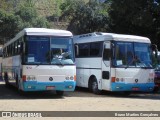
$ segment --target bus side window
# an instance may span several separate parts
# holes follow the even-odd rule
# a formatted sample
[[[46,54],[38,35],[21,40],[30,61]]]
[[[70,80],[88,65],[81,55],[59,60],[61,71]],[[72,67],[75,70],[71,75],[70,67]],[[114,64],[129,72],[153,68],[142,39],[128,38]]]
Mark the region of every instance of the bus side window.
[[[3,54],[2,49],[0,46],[0,56],[1,58]]]
[[[110,49],[104,49],[103,56],[103,60],[107,60],[106,61],[110,60]]]
[[[14,45],[15,52],[15,56],[17,53],[17,40]]]
[[[91,43],[90,46],[90,56],[95,57],[96,57],[100,56],[101,46],[101,42],[94,42],[96,43]]]
[[[13,43],[11,44],[12,48],[11,51],[12,49],[12,54],[14,57],[15,53],[15,43]]]
[[[21,37],[18,41],[18,54],[24,53],[23,52],[23,41]]]
[[[103,59],[104,60],[109,61],[111,56],[110,43],[105,43],[104,46]]]
[[[79,44],[79,57],[89,57],[90,45],[89,43],[84,43],[86,44]]]
[[[10,57],[11,53],[11,45],[9,45],[8,48],[8,57]]]

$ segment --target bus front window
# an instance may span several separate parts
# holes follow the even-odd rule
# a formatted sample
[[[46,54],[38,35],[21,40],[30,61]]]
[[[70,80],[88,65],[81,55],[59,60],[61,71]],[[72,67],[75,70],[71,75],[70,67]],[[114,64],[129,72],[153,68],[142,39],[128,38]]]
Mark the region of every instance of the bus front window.
[[[115,52],[112,63],[113,63],[114,66],[119,67],[152,67],[151,54],[150,48],[150,44],[146,43],[142,43],[126,42],[115,42],[115,50],[114,50]]]
[[[73,64],[74,64],[74,60],[73,47],[72,39],[70,38],[58,38],[52,37],[51,40],[51,64],[58,64],[65,65],[70,64],[68,65]]]
[[[28,37],[27,38],[26,47],[26,51],[25,60],[27,64],[49,64],[50,62],[50,57],[49,52],[50,50],[49,45],[50,47],[50,42],[49,37],[44,37],[34,36],[30,36]]]
[[[51,37],[50,37],[32,36],[28,36],[27,38],[26,45],[25,62],[27,64],[51,64],[56,65],[60,64],[63,65],[67,65],[74,64],[74,59],[73,46],[72,39],[70,38]]]
[[[116,42],[115,45],[115,59],[113,61],[114,66],[118,66],[123,67],[130,65],[128,66],[133,66],[133,62],[132,62],[134,55],[133,44],[129,42]]]
[[[152,67],[151,52],[150,45],[146,43],[134,43],[134,47],[135,55],[138,59],[139,62],[135,65],[138,67]]]

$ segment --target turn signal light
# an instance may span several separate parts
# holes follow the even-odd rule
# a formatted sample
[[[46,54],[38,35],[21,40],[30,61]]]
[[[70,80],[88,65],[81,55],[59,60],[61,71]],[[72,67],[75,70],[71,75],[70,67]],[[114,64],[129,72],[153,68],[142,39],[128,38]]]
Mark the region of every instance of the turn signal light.
[[[22,79],[25,83],[26,79],[26,75],[23,75],[22,78]]]
[[[76,75],[74,75],[74,81],[76,81]]]
[[[116,81],[116,77],[112,77],[111,80],[111,82],[115,82]]]

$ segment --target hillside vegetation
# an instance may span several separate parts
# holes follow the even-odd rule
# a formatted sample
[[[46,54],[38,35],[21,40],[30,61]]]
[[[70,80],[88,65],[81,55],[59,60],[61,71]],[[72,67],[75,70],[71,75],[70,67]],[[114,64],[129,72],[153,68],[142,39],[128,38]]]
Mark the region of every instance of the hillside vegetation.
[[[160,14],[159,16],[160,10],[160,0],[139,0],[135,2],[135,0],[109,0],[98,2],[96,2],[100,0],[1,0],[0,7],[0,40],[4,41],[11,38],[19,31],[26,27],[44,27],[51,28],[66,29],[70,31],[74,34],[80,34],[92,32],[97,31],[118,33],[121,34],[128,34],[144,36],[150,38],[153,44],[156,44],[160,50]]]

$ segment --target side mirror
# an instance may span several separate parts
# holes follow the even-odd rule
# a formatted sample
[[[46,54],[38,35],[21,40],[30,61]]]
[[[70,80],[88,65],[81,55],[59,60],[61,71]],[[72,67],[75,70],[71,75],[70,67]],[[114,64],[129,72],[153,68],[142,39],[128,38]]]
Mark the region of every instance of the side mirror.
[[[79,46],[77,45],[75,45],[75,52],[76,56],[79,56]]]
[[[157,59],[158,55],[158,49],[156,44],[152,44],[151,47],[152,51],[155,51],[155,56]]]

